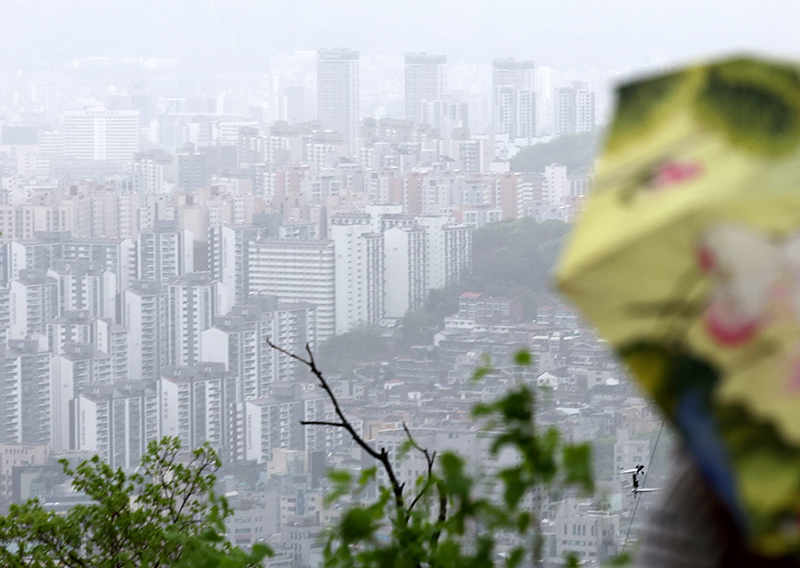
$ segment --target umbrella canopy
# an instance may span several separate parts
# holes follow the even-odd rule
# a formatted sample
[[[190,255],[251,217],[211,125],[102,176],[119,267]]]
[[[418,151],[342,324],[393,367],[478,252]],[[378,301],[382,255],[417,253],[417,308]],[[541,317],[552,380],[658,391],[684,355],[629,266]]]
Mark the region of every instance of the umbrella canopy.
[[[780,62],[738,58],[687,68],[620,87],[617,109],[597,171],[596,182],[557,269],[558,284],[623,357],[645,390],[650,393],[682,434],[701,471],[761,552],[775,555],[800,551],[800,68]]]

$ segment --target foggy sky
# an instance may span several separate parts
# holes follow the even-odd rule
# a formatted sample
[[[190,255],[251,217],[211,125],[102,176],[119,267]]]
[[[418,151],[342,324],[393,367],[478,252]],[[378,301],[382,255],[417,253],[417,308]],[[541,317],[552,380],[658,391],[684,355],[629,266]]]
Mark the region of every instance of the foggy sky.
[[[781,54],[800,54],[800,3],[795,0],[752,1],[658,0],[501,0],[489,1],[393,0],[72,0],[0,0],[0,67],[25,67],[98,55],[176,58],[186,65],[254,70],[268,66],[269,58],[276,53],[343,45],[370,54],[399,55],[412,50],[446,54],[454,61],[486,62],[494,57],[531,58],[541,65],[586,72],[596,68],[611,73],[742,49]]]

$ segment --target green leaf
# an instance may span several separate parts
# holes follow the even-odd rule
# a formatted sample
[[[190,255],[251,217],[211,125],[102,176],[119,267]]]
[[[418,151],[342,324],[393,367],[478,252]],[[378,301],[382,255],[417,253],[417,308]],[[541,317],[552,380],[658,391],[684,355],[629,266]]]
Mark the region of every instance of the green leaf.
[[[373,466],[362,470],[358,480],[358,486],[362,487],[368,484],[372,480],[376,479],[377,473],[377,467]]]
[[[521,389],[511,393],[499,401],[498,406],[505,420],[514,420],[526,422],[530,422],[533,417],[533,397],[531,391],[525,387]]]
[[[628,553],[623,553],[606,561],[603,565],[605,567],[621,567],[630,565],[632,562],[632,556]]]
[[[351,483],[352,479],[352,475],[349,471],[343,470],[330,470],[328,473],[328,477],[333,483],[338,484],[347,484]]]
[[[506,506],[512,510],[516,509],[520,501],[524,495],[528,487],[522,476],[522,471],[520,467],[515,467],[501,471],[499,475],[503,481],[504,485],[504,491],[503,495]]]
[[[592,492],[594,485],[592,472],[591,445],[587,443],[577,445],[566,445],[563,449],[563,464],[566,471],[566,482],[569,484],[579,484],[586,492]]]
[[[345,512],[341,520],[339,530],[340,528],[341,537],[344,542],[348,544],[353,544],[368,538],[374,533],[377,527],[373,522],[373,519],[369,512],[361,508],[353,508]]]
[[[519,533],[523,533],[527,530],[530,525],[532,521],[532,517],[530,513],[526,512],[523,512],[518,515],[517,520],[517,530]]]
[[[517,352],[515,356],[515,361],[517,365],[524,366],[530,366],[532,362],[532,358],[531,353],[527,350],[524,349]]]
[[[515,547],[511,552],[506,560],[506,568],[516,568],[521,563],[525,556],[525,549],[521,547]]]

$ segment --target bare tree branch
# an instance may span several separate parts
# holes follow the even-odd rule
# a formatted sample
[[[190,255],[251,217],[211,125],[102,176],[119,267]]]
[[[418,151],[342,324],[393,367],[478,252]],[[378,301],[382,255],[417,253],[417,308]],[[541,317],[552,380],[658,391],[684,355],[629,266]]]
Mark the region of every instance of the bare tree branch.
[[[310,371],[318,380],[318,386],[324,390],[334,407],[335,412],[341,423],[332,422],[324,425],[340,427],[346,430],[352,439],[370,456],[380,462],[389,479],[395,499],[395,503],[399,513],[403,514],[404,522],[407,518],[403,494],[404,484],[399,482],[391,463],[387,450],[383,447],[378,451],[371,447],[355,429],[345,415],[337,399],[324,376],[317,366],[309,343],[305,344],[308,360],[280,347],[267,338],[266,342],[272,348],[294,359],[308,367]]]
[[[403,427],[409,442],[413,448],[417,450],[423,454],[426,460],[427,466],[426,480],[423,486],[410,504],[407,510],[409,514],[422,497],[426,494],[429,489],[433,479],[433,469],[435,461],[436,452],[429,452],[429,450],[420,446],[414,439],[405,422],[403,422]]]
[[[339,422],[319,421],[301,421],[300,424],[305,426],[306,425],[317,425],[324,426],[343,427],[343,424]]]

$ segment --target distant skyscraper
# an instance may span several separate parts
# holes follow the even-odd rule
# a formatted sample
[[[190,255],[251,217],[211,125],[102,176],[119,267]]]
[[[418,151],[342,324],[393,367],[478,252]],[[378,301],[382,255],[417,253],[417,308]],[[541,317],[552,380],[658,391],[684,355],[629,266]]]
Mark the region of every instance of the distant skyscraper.
[[[558,89],[556,111],[556,134],[567,134],[581,132],[593,131],[595,123],[595,101],[594,92],[590,91],[584,82],[574,82],[571,87],[565,87]]]
[[[423,101],[441,101],[447,96],[447,56],[408,53],[405,57],[405,109],[406,119],[421,123],[423,119]]]
[[[82,160],[129,162],[139,150],[139,110],[107,110],[103,107],[80,111],[66,111],[64,116],[65,128],[65,152],[67,158]]]
[[[535,83],[535,66],[533,61],[516,61],[512,59],[494,59],[492,73],[493,101],[493,124],[495,134],[501,134],[508,135],[510,140],[518,138],[529,138],[536,135]]]
[[[360,118],[359,101],[359,53],[348,49],[320,49],[318,53],[317,70],[318,116],[323,128],[337,131],[343,138],[345,146],[350,155],[355,155]]]

